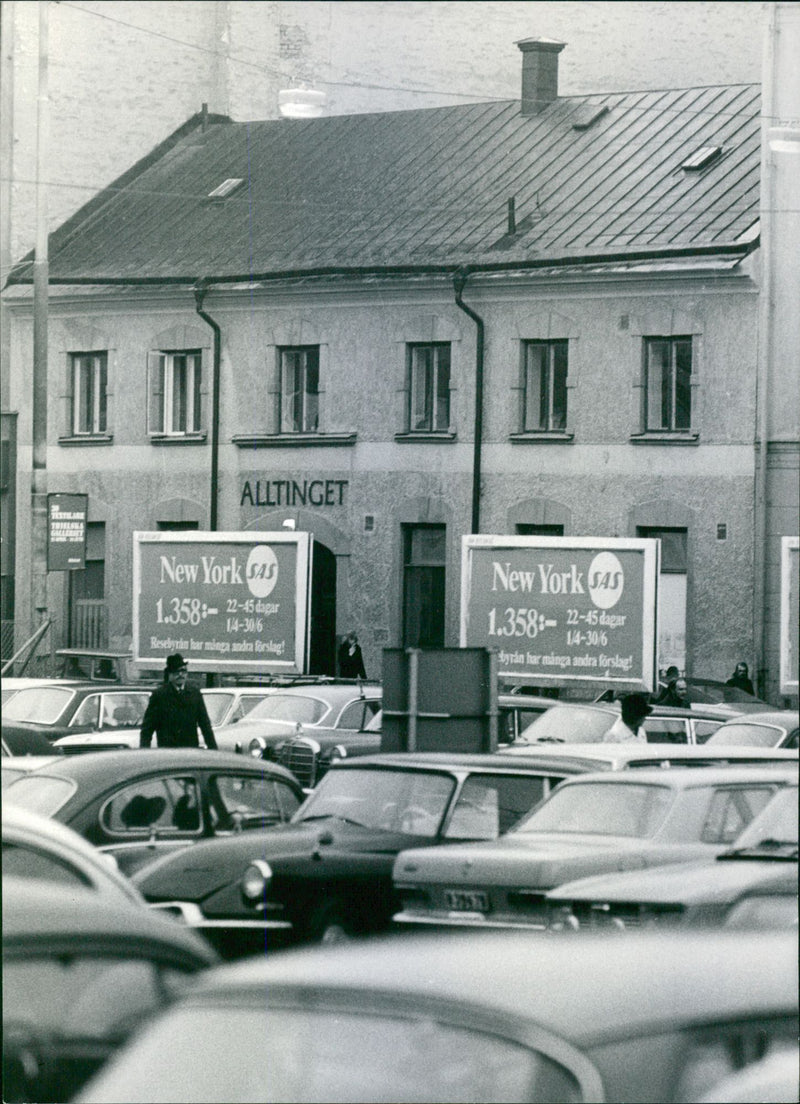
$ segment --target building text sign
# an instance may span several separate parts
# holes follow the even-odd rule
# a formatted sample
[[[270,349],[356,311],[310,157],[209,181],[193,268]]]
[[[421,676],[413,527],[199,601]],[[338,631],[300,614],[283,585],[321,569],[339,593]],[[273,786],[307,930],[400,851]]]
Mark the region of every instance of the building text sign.
[[[796,537],[782,537],[781,611],[780,664],[780,694],[798,695],[798,664],[800,664],[800,627],[798,623],[800,619],[800,539]]]
[[[79,570],[85,567],[88,496],[84,494],[50,493],[47,497],[47,571]]]
[[[659,542],[647,539],[486,536],[464,536],[462,554],[461,647],[491,647],[498,651],[498,673],[502,678],[546,685],[607,681],[620,688],[654,690],[657,673],[657,592],[659,568]]]
[[[312,539],[308,532],[134,532],[133,572],[133,653],[135,662],[147,667],[177,650],[189,661],[191,669],[203,671],[305,673],[308,637],[308,602]]]

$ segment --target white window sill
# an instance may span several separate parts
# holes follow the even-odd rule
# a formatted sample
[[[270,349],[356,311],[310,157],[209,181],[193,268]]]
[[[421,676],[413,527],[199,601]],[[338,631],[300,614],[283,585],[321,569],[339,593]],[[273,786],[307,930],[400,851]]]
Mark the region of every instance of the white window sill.
[[[113,434],[107,433],[99,433],[97,434],[80,434],[60,436],[58,440],[59,445],[68,446],[92,446],[113,444]]]
[[[652,431],[633,435],[629,438],[630,443],[638,445],[695,445],[699,443],[699,433],[678,432]]]
[[[394,440],[399,443],[413,442],[414,443],[448,443],[456,441],[456,432],[446,431],[407,431],[407,432],[395,434]]]
[[[355,444],[357,439],[356,431],[348,433],[316,433],[240,434],[235,435],[230,439],[238,448],[275,448],[286,447],[351,446]]]
[[[149,434],[150,443],[154,445],[177,445],[198,444],[205,443],[207,436],[205,432],[200,432],[196,433],[176,434]]]
[[[516,433],[509,436],[509,440],[513,444],[570,443],[574,440],[574,434],[559,430],[555,431],[533,431]]]

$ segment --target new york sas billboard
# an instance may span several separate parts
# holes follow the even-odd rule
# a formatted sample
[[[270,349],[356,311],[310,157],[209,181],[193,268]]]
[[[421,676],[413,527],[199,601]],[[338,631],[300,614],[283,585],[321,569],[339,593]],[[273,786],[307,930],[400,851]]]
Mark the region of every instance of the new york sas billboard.
[[[658,540],[644,539],[473,535],[462,538],[461,647],[489,647],[498,651],[498,672],[501,678],[528,684],[559,685],[606,682],[619,689],[655,690],[657,682],[657,612],[660,547]]]
[[[134,532],[133,537],[133,656],[136,663],[149,668],[172,652],[180,652],[195,671],[255,673],[304,673],[307,666],[309,602],[312,536],[305,532]]]

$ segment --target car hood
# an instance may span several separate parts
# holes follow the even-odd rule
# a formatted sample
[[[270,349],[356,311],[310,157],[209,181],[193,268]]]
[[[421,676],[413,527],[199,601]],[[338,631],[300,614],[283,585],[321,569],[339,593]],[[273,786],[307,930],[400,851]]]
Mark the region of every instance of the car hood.
[[[215,729],[216,737],[242,743],[258,736],[266,738],[273,737],[285,738],[295,733],[297,729],[297,722],[265,719],[249,721],[246,717],[235,723],[221,726]]]
[[[407,851],[398,856],[394,869],[394,879],[400,885],[409,883],[505,885],[523,885],[550,887],[600,871],[637,870],[656,863],[685,860],[709,854],[708,845],[658,845],[651,841],[624,837],[593,837],[554,833],[542,833],[536,837],[516,838],[511,834],[485,845],[475,844]]]
[[[784,873],[777,870],[774,863],[754,860],[678,863],[670,866],[618,874],[603,874],[563,884],[549,894],[547,899],[558,902],[589,901],[692,905],[726,900],[763,883],[776,884],[776,877],[797,884],[797,865],[792,863]]]
[[[264,832],[250,831],[230,837],[197,843],[180,852],[157,860],[134,873],[132,879],[148,900],[180,899],[197,901],[239,878],[254,860],[266,860],[276,876],[295,872],[336,853],[386,855],[389,863],[398,852],[412,843],[419,844],[419,837],[358,827],[336,818],[324,819],[275,827]]]

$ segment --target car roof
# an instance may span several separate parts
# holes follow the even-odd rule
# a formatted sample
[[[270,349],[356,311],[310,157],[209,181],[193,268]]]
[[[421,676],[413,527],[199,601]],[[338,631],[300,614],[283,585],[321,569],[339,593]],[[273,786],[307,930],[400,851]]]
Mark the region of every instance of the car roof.
[[[160,945],[194,961],[195,965],[210,965],[218,961],[216,954],[202,938],[170,917],[163,916],[147,908],[117,906],[101,899],[96,892],[33,879],[4,876],[3,884],[2,934],[5,954],[15,949],[32,951],[38,946],[44,948],[59,944],[66,950],[87,940],[98,940],[97,949],[122,951],[133,946]]]
[[[33,773],[51,776],[57,775],[77,781],[101,777],[117,782],[133,779],[150,771],[201,768],[245,770],[249,773],[262,773],[288,780],[295,789],[300,785],[293,774],[276,763],[227,752],[197,748],[163,748],[135,749],[88,752],[78,755],[59,756],[56,761],[43,766]]]
[[[798,761],[798,751],[794,749],[783,749],[737,746],[719,746],[709,747],[708,743],[697,745],[631,741],[622,744],[593,743],[558,744],[556,749],[552,744],[515,744],[503,749],[500,754],[507,756],[521,755],[576,758],[587,762],[594,761],[615,766],[624,766],[631,762],[643,761],[664,762],[683,760],[689,763],[727,762],[735,764],[766,761],[779,763]]]
[[[495,770],[508,771],[511,765],[521,764],[523,769],[568,769],[572,764],[565,763],[556,752],[551,752],[527,760],[522,756],[512,758],[504,753],[391,752],[360,756],[335,761],[329,769],[336,770],[382,767],[386,768],[416,770],[426,769],[437,770]]]
[[[638,934],[635,939],[575,934],[565,938],[532,939],[529,933],[491,933],[402,937],[402,941],[378,939],[340,946],[292,951],[222,967],[201,978],[189,999],[230,998],[249,991],[256,999],[283,989],[320,999],[326,992],[350,992],[356,1003],[370,994],[403,994],[421,1003],[430,997],[526,1018],[583,1045],[660,1029],[675,1030],[682,1023],[790,1013],[797,1010],[797,939],[793,933],[683,932],[679,934]]]
[[[779,780],[789,782],[797,777],[797,767],[790,763],[784,767],[774,764],[759,766],[747,764],[737,768],[733,771],[726,765],[720,767],[708,766],[701,771],[689,766],[674,766],[667,770],[657,766],[644,768],[633,771],[590,773],[566,780],[562,786],[593,783],[620,785],[653,784],[665,785],[677,789],[726,784],[734,785]]]
[[[800,722],[800,715],[797,711],[789,710],[774,710],[770,711],[748,712],[732,718],[724,723],[728,725],[733,724],[758,724],[773,725],[790,728],[797,727]]]
[[[361,683],[355,681],[344,683],[311,683],[299,685],[283,686],[277,686],[273,688],[276,693],[289,696],[310,697],[317,697],[326,702],[333,702],[341,700],[348,700],[362,696],[372,698],[381,696],[382,689],[380,683]]]

